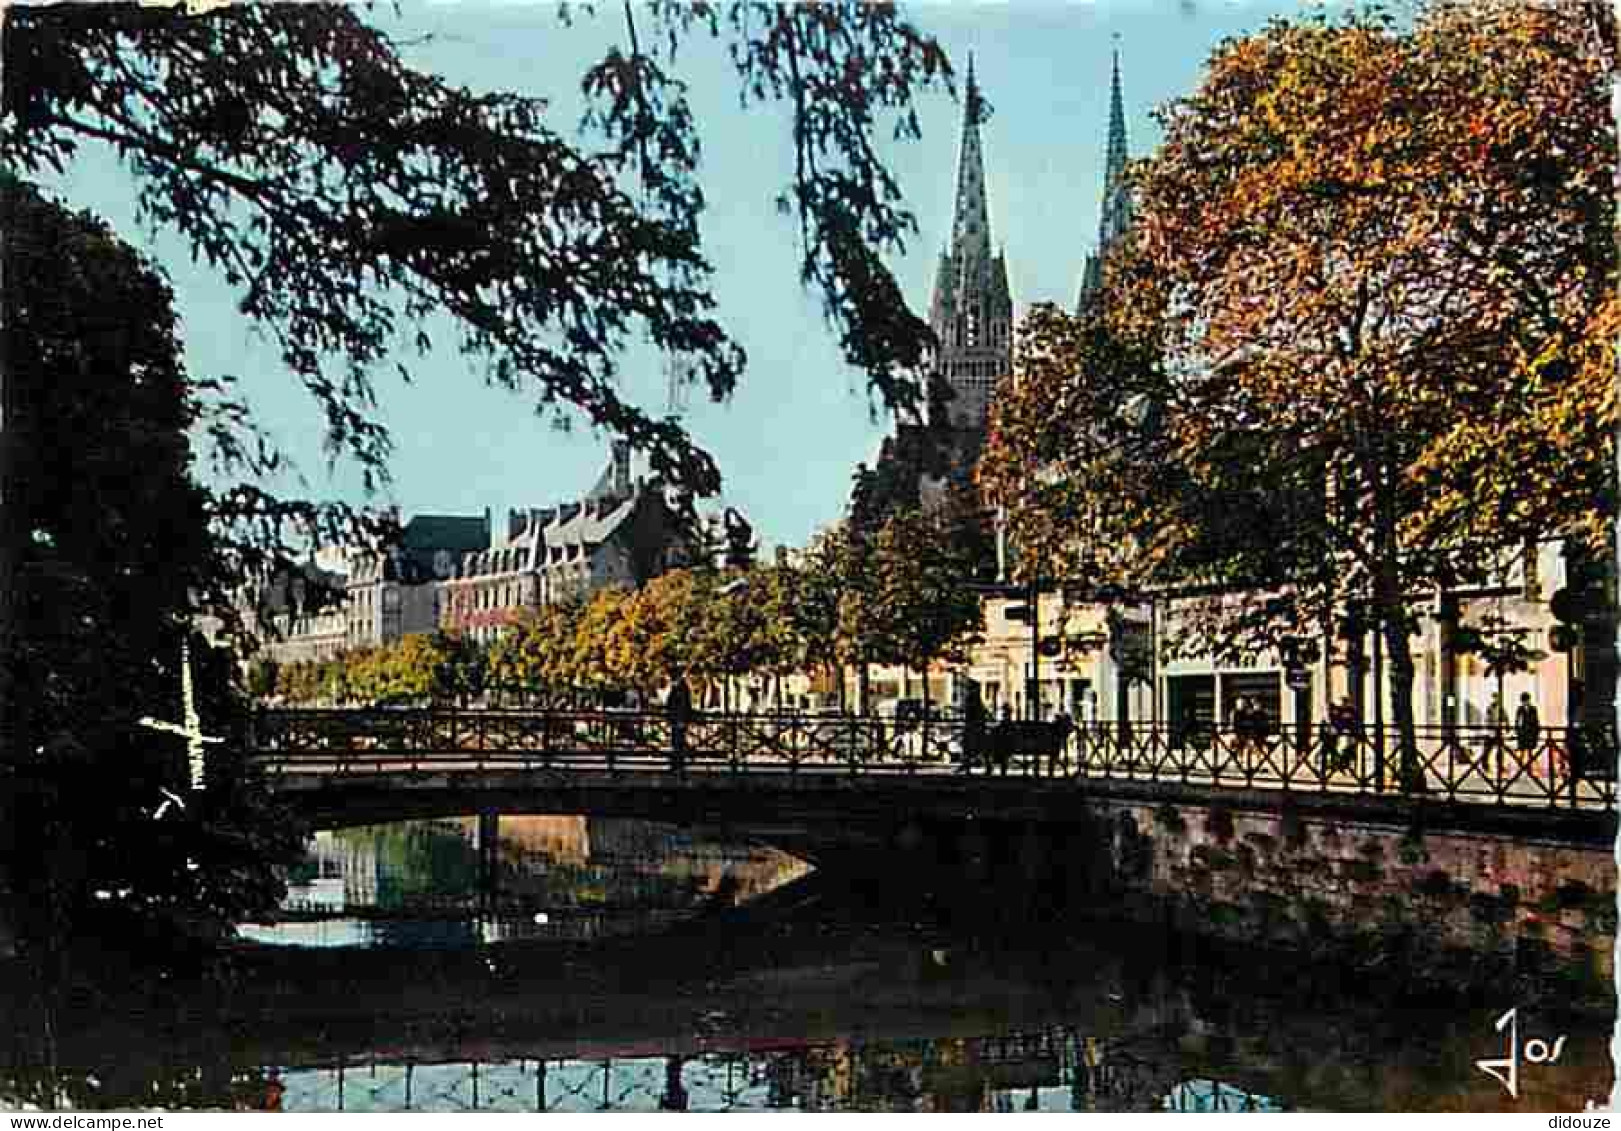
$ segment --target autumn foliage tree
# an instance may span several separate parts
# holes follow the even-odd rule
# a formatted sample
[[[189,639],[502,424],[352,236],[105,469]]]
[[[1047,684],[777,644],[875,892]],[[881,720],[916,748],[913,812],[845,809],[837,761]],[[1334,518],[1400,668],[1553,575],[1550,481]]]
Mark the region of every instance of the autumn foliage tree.
[[[575,621],[569,669],[578,688],[597,691],[620,688],[633,684],[640,674],[641,653],[636,639],[627,634],[623,626],[628,624],[636,593],[612,586],[594,594]]]
[[[973,589],[976,544],[959,525],[969,517],[943,509],[929,511],[916,509],[894,512],[878,533],[872,552],[876,590],[865,614],[874,621],[866,630],[876,632],[874,659],[923,672],[923,696],[926,703],[929,697],[928,667],[936,661],[961,662],[981,623],[980,597]]]
[[[575,623],[582,607],[578,602],[558,602],[527,611],[490,646],[488,664],[488,681],[491,689],[503,694],[530,697],[567,691],[573,683],[571,664]]]
[[[1357,606],[1384,642],[1405,771],[1414,774],[1412,596],[1483,575],[1496,547],[1529,537],[1594,532],[1613,514],[1615,251],[1611,174],[1617,153],[1604,66],[1584,5],[1441,6],[1404,31],[1376,17],[1280,22],[1217,50],[1201,88],[1164,111],[1165,145],[1134,172],[1134,230],[1109,265],[1103,306],[1077,322],[1055,311],[1038,312],[1022,336],[1017,381],[998,412],[984,477],[1038,552],[1064,559],[1095,579],[1134,586],[1207,582],[1241,593],[1203,604],[1199,645],[1244,654],[1318,632],[1327,619]]]
[[[847,593],[859,577],[859,557],[847,526],[839,524],[819,532],[802,553],[793,577],[795,597],[792,610],[794,628],[800,642],[803,662],[807,668],[821,671],[834,678],[844,706],[842,667],[850,654],[841,627],[841,611]]]
[[[740,596],[757,610],[758,624],[753,651],[756,671],[773,681],[776,699],[780,702],[781,682],[784,678],[807,669],[813,649],[806,633],[807,626],[800,612],[800,602],[807,587],[805,571],[785,559],[751,571],[749,590]]]

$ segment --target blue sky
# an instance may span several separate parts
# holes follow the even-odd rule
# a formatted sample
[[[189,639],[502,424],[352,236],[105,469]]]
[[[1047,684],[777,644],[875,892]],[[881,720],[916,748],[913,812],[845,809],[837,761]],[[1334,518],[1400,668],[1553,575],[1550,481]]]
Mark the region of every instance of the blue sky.
[[[918,26],[940,38],[961,75],[969,52],[994,115],[983,131],[993,238],[1006,252],[1017,311],[1041,301],[1070,302],[1098,223],[1111,50],[1118,35],[1132,156],[1142,156],[1157,140],[1151,109],[1196,87],[1211,49],[1225,38],[1260,28],[1274,14],[1302,11],[1302,5],[1226,0],[1099,0],[1089,3],[1020,0],[1008,4],[923,2],[908,9]],[[748,513],[765,543],[797,545],[841,514],[855,463],[871,458],[890,422],[873,417],[861,374],[843,365],[815,298],[797,283],[796,228],[773,205],[790,169],[787,118],[767,112],[738,113],[735,77],[718,47],[703,39],[682,55],[703,145],[709,211],[704,222],[720,317],[748,352],[751,364],[731,402],[713,406],[695,389],[684,414],[692,432],[716,456],[725,478],[724,501]],[[606,439],[579,422],[566,434],[533,414],[530,400],[483,386],[480,374],[448,347],[423,364],[412,386],[381,373],[382,417],[395,436],[394,483],[384,499],[412,512],[472,513],[556,502],[589,487],[606,455]],[[352,469],[326,467],[314,404],[235,312],[235,296],[171,237],[151,238],[136,225],[130,181],[110,156],[91,148],[55,188],[75,206],[92,208],[169,269],[193,375],[235,374],[262,422],[297,463],[313,494],[365,502]],[[466,1],[386,6],[375,18],[403,39],[435,36],[406,50],[413,63],[473,89],[510,89],[552,98],[555,126],[570,129],[579,118],[578,77],[624,30],[619,4],[607,4],[565,29],[551,4]],[[922,101],[923,140],[892,145],[888,152],[921,229],[894,267],[914,311],[926,313],[935,262],[950,226],[961,109],[942,92]],[[666,405],[660,359],[637,354],[626,363],[625,391],[658,412]]]

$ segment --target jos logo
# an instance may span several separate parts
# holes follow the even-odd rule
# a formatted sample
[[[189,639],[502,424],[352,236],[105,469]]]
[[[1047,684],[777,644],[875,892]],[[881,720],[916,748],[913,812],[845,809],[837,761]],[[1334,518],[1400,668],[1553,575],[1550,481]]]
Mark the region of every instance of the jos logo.
[[[1522,1045],[1518,1034],[1517,1007],[1507,1011],[1496,1020],[1495,1029],[1500,1032],[1507,1028],[1509,1032],[1506,1056],[1502,1058],[1477,1060],[1476,1065],[1480,1070],[1503,1084],[1511,1097],[1518,1098],[1520,1064],[1522,1057],[1527,1064],[1553,1064],[1559,1061],[1566,1038],[1565,1034],[1558,1036],[1551,1044],[1543,1038],[1530,1038]]]

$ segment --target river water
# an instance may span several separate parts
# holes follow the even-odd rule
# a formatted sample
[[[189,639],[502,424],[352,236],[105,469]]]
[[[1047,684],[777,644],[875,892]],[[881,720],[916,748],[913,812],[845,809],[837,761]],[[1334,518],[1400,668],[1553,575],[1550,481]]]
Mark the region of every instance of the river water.
[[[1383,993],[1379,978],[1316,966],[1308,955],[1261,957],[1111,922],[1106,913],[1034,928],[994,907],[898,887],[847,889],[784,853],[646,822],[550,816],[502,819],[491,851],[481,851],[477,821],[422,822],[318,834],[276,924],[243,924],[241,951],[205,984],[133,987],[119,1002],[78,1003],[56,1019],[53,1057],[41,1057],[20,1032],[0,1077],[0,1102],[49,1102],[75,1107],[316,1111],[879,1110],[909,1111],[1576,1110],[1609,1094],[1608,1019],[1521,1010],[1501,1034],[1495,1025],[1516,1002],[1410,1002]],[[1504,1058],[1510,1029],[1519,1042],[1513,1092],[1475,1062]]]

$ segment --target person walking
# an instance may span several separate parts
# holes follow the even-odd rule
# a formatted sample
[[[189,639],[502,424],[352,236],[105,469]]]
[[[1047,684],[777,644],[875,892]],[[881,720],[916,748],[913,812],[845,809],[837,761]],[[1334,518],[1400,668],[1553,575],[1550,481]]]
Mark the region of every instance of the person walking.
[[[969,684],[964,709],[964,730],[962,764],[960,772],[969,773],[982,756],[986,738],[987,712],[977,684]]]
[[[1492,775],[1492,764],[1495,759],[1497,777],[1502,778],[1507,759],[1506,754],[1510,731],[1510,722],[1503,700],[1502,693],[1493,693],[1486,712],[1486,733],[1481,740],[1481,756],[1477,764],[1482,775],[1490,779]],[[1460,753],[1466,744],[1459,743]]]
[[[997,728],[995,746],[993,753],[1000,776],[1006,776],[1009,767],[1010,753],[1009,748],[1013,738],[1012,714],[1010,705],[1004,702],[1001,707],[1000,726]]]
[[[1336,772],[1354,768],[1358,753],[1358,742],[1356,710],[1348,697],[1343,697],[1330,708],[1329,719],[1336,738],[1332,770]]]
[[[1246,772],[1250,769],[1254,751],[1254,709],[1249,698],[1241,695],[1236,701],[1230,717],[1230,725],[1234,740],[1234,751],[1239,771]]]
[[[1497,732],[1506,733],[1509,723],[1508,717],[1501,693],[1494,693],[1487,711],[1487,725]]]
[[[1338,729],[1333,721],[1335,709],[1331,708],[1327,716],[1319,723],[1318,732],[1320,751],[1320,778],[1325,784],[1339,759],[1338,744]]]
[[[1521,766],[1536,772],[1536,753],[1540,737],[1540,717],[1529,692],[1521,694],[1519,707],[1516,712],[1514,728]],[[1550,756],[1549,775],[1552,779],[1554,768]]]
[[[1052,724],[1053,730],[1049,764],[1049,776],[1067,775],[1069,771],[1069,743],[1075,728],[1074,721],[1066,710],[1061,707],[1056,714]]]
[[[1196,704],[1190,700],[1183,706],[1179,721],[1180,725],[1175,744],[1179,747],[1185,745],[1196,746],[1200,745],[1199,739],[1200,729],[1200,717]]]
[[[678,775],[685,772],[687,757],[687,728],[693,712],[691,692],[683,676],[677,676],[667,695],[665,705],[670,724],[671,740],[671,770]]]

